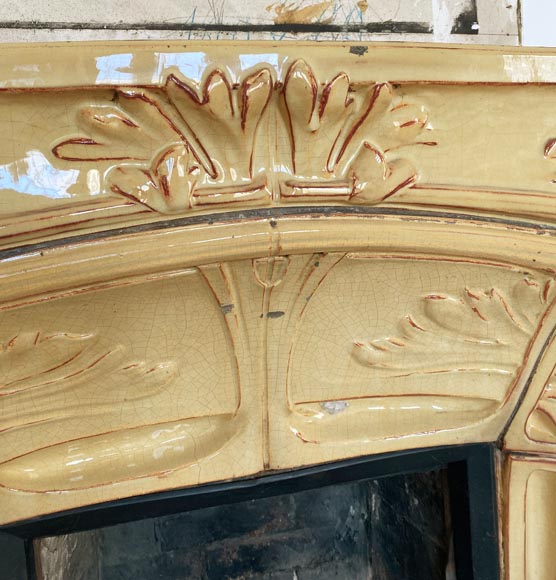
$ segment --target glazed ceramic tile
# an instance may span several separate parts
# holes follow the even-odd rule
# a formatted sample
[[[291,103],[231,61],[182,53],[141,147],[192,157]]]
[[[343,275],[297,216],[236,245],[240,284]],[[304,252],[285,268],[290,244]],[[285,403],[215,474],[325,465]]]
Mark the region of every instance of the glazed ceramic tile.
[[[0,126],[5,137],[0,148],[0,243],[7,247],[26,241],[217,211],[322,204],[480,211],[552,219],[554,202],[556,108],[551,84],[556,76],[552,53],[508,50],[350,45],[306,46],[300,59],[298,45],[218,45],[160,46],[144,43],[133,46],[82,45],[78,51],[61,46],[48,49],[5,47],[0,73]]]
[[[3,334],[0,362],[3,373],[0,480],[4,522],[106,500],[361,455],[419,447],[496,440],[519,403],[551,328],[554,281],[547,264],[554,263],[556,248],[552,237],[539,236],[536,230],[513,231],[502,225],[419,217],[326,214],[263,217],[256,215],[209,224],[186,225],[3,252],[0,321]],[[455,235],[459,246],[448,247]]]
[[[506,451],[552,454],[556,440],[554,400],[556,110],[556,55],[549,51],[423,46],[279,44],[135,44],[4,47],[0,67],[0,237],[0,521],[1,525],[98,503],[366,455],[448,445],[504,441]],[[505,539],[512,580],[524,530],[510,500]]]
[[[554,528],[552,524],[556,507],[553,499],[556,482],[556,463],[552,459],[539,457],[513,455],[509,457],[506,469],[503,502],[503,511],[505,524],[506,576],[507,580],[533,580],[552,577],[554,569],[554,556],[552,547],[554,540]]]

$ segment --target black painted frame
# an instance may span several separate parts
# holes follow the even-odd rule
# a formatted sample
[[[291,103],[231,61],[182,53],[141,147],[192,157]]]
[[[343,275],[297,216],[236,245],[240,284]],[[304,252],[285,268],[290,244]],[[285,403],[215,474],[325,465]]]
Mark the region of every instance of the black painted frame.
[[[35,557],[33,551],[33,539],[92,529],[136,520],[220,505],[308,490],[324,486],[434,470],[447,466],[448,471],[456,566],[458,580],[499,580],[500,576],[496,480],[496,447],[494,442],[456,446],[447,446],[394,452],[368,456],[294,470],[170,491],[123,499],[79,508],[31,519],[0,527],[0,533],[9,533],[19,538],[25,548],[28,580],[36,580]]]

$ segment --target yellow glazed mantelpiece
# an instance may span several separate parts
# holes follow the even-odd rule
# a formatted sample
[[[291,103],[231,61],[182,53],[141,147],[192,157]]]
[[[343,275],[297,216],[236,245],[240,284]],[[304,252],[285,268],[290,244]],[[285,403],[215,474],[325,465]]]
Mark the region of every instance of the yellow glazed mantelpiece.
[[[0,67],[0,244],[5,247],[45,238],[186,216],[243,209],[310,205],[403,207],[493,212],[546,219],[551,216],[556,192],[556,108],[551,84],[556,81],[555,57],[548,52],[506,48],[379,45],[220,43],[106,44],[3,46]]]
[[[491,441],[500,447],[499,489],[504,573],[511,580],[545,578],[538,570],[553,570],[550,530],[532,525],[556,490],[555,322],[556,318],[556,52],[447,46],[233,43],[216,42],[0,46],[0,461],[0,525],[117,499],[391,451]]]

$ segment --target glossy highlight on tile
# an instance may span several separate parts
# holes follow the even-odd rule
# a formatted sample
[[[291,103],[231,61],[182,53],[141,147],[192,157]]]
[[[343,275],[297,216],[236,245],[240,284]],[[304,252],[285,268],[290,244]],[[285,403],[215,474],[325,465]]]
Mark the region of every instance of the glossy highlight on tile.
[[[551,219],[555,194],[552,146],[556,121],[552,90],[556,58],[550,51],[479,47],[447,50],[441,46],[367,45],[364,51],[351,50],[355,45],[318,44],[212,43],[171,44],[139,43],[130,44],[81,44],[75,51],[61,45],[47,48],[6,46],[0,73],[0,128],[7,137],[0,148],[0,243],[4,248],[27,241],[215,212],[300,205],[425,207],[471,212],[476,210]]]
[[[390,452],[485,443],[497,448],[500,518],[507,579],[537,578],[551,569],[550,534],[531,525],[551,487],[555,443],[556,229],[555,218],[556,52],[527,49],[414,46],[271,43],[138,43],[0,47],[0,126],[5,137],[0,144],[0,526],[120,499]]]

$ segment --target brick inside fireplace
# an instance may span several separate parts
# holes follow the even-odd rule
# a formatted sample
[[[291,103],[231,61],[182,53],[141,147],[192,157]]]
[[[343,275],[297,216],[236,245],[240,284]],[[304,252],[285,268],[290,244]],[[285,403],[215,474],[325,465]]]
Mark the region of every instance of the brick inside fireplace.
[[[37,575],[45,580],[126,580],[132,578],[175,580],[370,580],[443,580],[452,578],[450,521],[445,470],[394,476],[376,480],[367,480],[223,505],[117,525],[95,530],[36,540],[35,553],[39,563]]]

